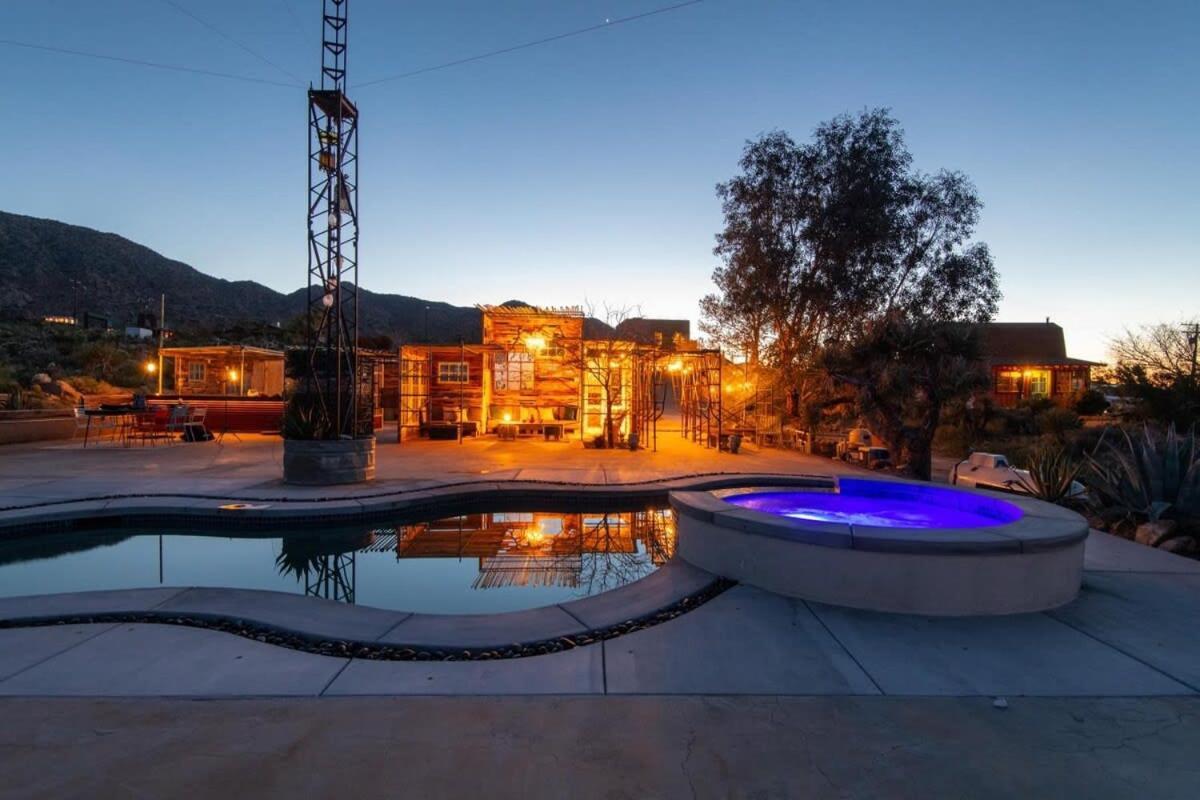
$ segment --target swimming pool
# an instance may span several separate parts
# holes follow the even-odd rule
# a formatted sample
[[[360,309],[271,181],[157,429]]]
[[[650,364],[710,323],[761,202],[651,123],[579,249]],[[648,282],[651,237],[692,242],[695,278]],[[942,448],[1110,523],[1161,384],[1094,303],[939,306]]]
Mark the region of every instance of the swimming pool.
[[[578,599],[622,586],[649,575],[675,553],[675,517],[665,505],[650,505],[629,510],[564,511],[546,510],[499,510],[336,528],[237,532],[210,530],[104,530],[30,536],[0,542],[0,596],[6,596],[159,586],[214,586],[284,591],[383,608],[426,613],[488,613],[521,610]]]

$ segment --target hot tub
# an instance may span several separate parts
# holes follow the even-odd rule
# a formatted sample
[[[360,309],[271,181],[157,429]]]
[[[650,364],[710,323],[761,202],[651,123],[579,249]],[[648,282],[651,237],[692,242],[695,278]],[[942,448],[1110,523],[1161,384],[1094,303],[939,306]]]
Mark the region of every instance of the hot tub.
[[[1030,498],[906,481],[851,478],[807,478],[790,487],[750,487],[709,492],[674,492],[670,502],[679,515],[677,552],[684,559],[708,571],[781,594],[863,609],[934,615],[981,615],[1040,611],[1067,603],[1077,595],[1082,575],[1083,550],[1088,531],[1086,521],[1077,513]]]

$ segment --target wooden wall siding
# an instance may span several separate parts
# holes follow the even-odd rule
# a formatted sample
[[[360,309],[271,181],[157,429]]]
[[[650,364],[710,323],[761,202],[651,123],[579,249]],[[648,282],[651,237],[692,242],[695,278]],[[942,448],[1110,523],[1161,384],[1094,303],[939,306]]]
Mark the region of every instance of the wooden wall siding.
[[[1020,378],[1020,385],[1017,391],[998,391],[1000,373],[1009,372],[1022,372],[1029,370],[1048,371],[1050,375],[1049,395],[1044,395],[1060,405],[1069,405],[1074,402],[1078,394],[1090,388],[1090,366],[1065,366],[1039,367],[1032,365],[1001,365],[992,367],[991,395],[998,406],[1011,408],[1030,396],[1024,378]],[[1074,378],[1081,382],[1080,388],[1074,390],[1071,385]]]
[[[523,348],[526,336],[541,336],[549,344],[558,339],[575,342],[581,341],[583,334],[583,316],[536,312],[525,309],[509,310],[487,309],[482,312],[482,340],[484,344],[499,345],[506,348]]]
[[[489,358],[488,390],[490,394],[488,405],[514,409],[525,408],[524,413],[536,414],[536,408],[580,405],[580,373],[578,359],[583,331],[583,315],[541,312],[524,308],[512,310],[486,308],[482,314],[483,343],[510,351],[527,352],[526,339],[531,336],[541,337],[546,343],[546,351],[533,353],[534,380],[532,389],[509,388],[497,389],[494,380],[495,355]],[[561,347],[561,355],[555,351]]]
[[[282,395],[284,379],[282,359],[258,360],[247,359],[243,368],[240,356],[228,357],[178,355],[173,357],[175,362],[175,392],[181,394],[225,394],[227,388],[230,395],[237,395],[239,386],[247,392],[253,389],[263,396]],[[190,366],[194,363],[203,363],[205,367],[205,378],[197,381],[190,379]],[[244,372],[239,381],[228,381],[228,372],[230,368],[238,370],[240,374]]]

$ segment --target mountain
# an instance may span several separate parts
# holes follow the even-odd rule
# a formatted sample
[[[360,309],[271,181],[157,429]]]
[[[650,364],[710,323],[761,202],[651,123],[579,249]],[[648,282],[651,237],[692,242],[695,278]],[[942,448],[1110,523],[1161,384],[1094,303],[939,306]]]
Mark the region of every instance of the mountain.
[[[157,311],[160,294],[166,293],[168,322],[171,327],[209,329],[243,321],[284,323],[303,313],[307,289],[303,288],[286,295],[253,281],[229,281],[209,276],[187,264],[169,258],[118,235],[50,220],[0,212],[0,317],[62,315],[86,311],[107,316],[115,327],[132,322],[139,311]],[[482,332],[477,309],[400,295],[375,293],[362,288],[360,292],[360,329],[363,334],[388,334],[398,341],[421,341],[425,337],[426,311],[428,307],[428,336],[435,341],[456,341],[460,334],[467,342],[478,341]]]

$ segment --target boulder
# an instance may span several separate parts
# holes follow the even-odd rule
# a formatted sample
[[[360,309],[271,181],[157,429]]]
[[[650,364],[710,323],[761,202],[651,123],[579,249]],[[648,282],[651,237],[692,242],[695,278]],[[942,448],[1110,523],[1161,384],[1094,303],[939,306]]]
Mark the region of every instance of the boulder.
[[[1157,521],[1143,523],[1137,526],[1134,537],[1136,542],[1156,548],[1161,543],[1174,535],[1177,524],[1174,520],[1159,520]]]
[[[34,374],[30,382],[34,385],[46,385],[52,383],[52,378],[45,372]]]
[[[82,394],[78,391],[67,381],[60,379],[46,387],[49,392],[57,394],[69,399],[76,404],[82,399]]]
[[[1127,518],[1123,518],[1109,525],[1108,532],[1125,539],[1132,540],[1135,538],[1136,524],[1131,520]]]
[[[1173,538],[1162,541],[1158,546],[1159,549],[1179,555],[1194,557],[1200,554],[1200,542],[1191,536],[1178,536]]]

